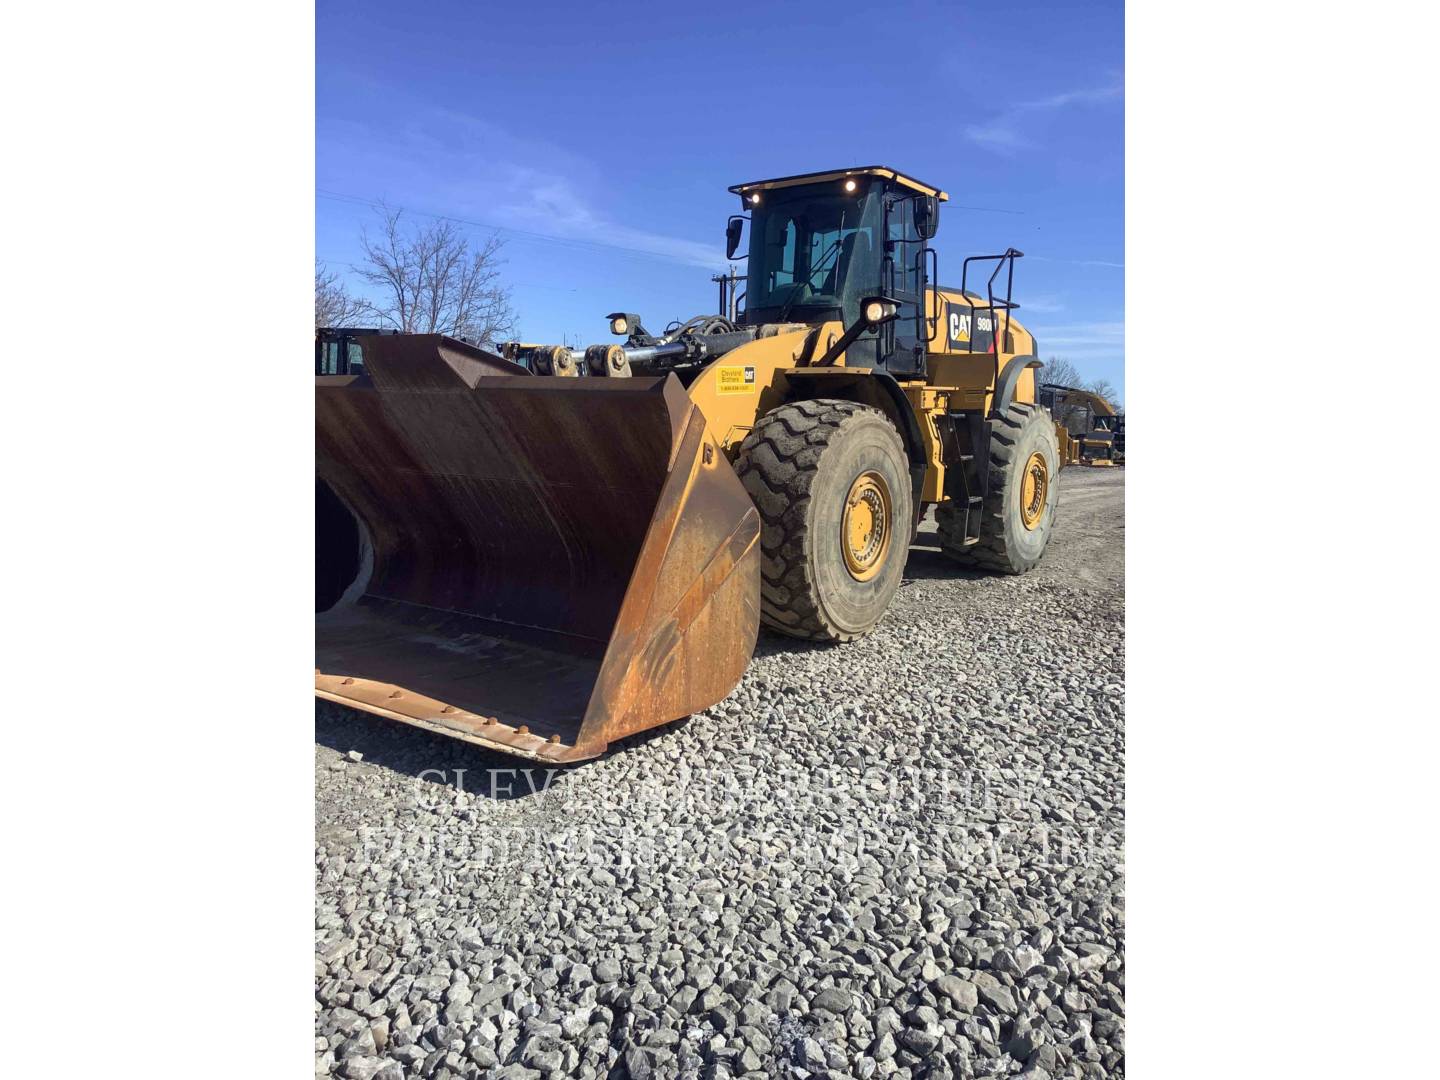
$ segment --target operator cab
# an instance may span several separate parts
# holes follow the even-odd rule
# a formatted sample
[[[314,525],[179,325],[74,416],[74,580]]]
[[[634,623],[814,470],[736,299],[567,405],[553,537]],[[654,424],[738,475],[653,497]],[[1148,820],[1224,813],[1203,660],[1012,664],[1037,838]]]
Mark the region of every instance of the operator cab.
[[[378,328],[343,327],[317,327],[315,343],[315,375],[358,375],[364,372],[363,350],[360,340],[365,337],[386,334],[399,334],[398,330]]]
[[[885,368],[897,374],[924,374],[926,345],[933,335],[924,318],[923,299],[935,256],[928,245],[938,226],[938,203],[949,198],[944,191],[884,167],[871,166],[746,183],[732,187],[749,216],[732,216],[727,233],[729,256],[736,257],[745,221],[750,222],[744,309],[738,320],[747,326],[792,322],[812,324],[836,319],[848,328],[861,318],[861,299],[883,295],[899,304],[899,318],[865,331],[846,351],[846,365]]]

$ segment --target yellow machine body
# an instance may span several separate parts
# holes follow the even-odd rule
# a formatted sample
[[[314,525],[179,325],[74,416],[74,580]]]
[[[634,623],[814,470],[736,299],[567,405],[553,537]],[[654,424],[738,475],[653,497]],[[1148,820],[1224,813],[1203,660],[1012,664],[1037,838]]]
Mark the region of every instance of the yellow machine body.
[[[745,668],[759,630],[762,520],[733,467],[746,439],[766,415],[792,402],[850,401],[883,414],[904,439],[916,511],[952,500],[966,455],[956,452],[961,424],[1037,400],[1035,339],[1015,318],[1010,299],[924,282],[910,326],[923,327],[924,372],[913,375],[855,362],[863,352],[876,357],[884,327],[830,317],[780,320],[657,340],[617,312],[611,322],[630,328],[626,346],[593,346],[581,357],[561,347],[513,343],[496,354],[436,334],[366,338],[362,375],[317,377],[317,696],[463,740],[546,761],[567,762],[596,756],[611,740],[697,712],[728,694]],[[932,213],[945,192],[881,166],[764,181],[732,188],[748,205],[799,184],[816,191],[874,183]],[[1053,502],[1047,476],[1061,466],[1036,452],[1026,477],[1027,529]],[[873,479],[852,489],[870,506],[843,518],[859,550],[884,502]]]
[[[710,436],[732,457],[758,418],[784,402],[800,397],[853,396],[904,423],[902,411],[877,388],[864,385],[872,369],[846,367],[844,353],[824,368],[810,363],[843,335],[845,327],[835,320],[813,327],[782,328],[779,333],[753,341],[721,357],[689,386],[690,396],[705,417]],[[991,409],[1000,372],[1016,357],[1034,357],[1034,337],[1013,318],[1001,352],[967,352],[945,341],[929,353],[926,376],[918,379],[898,379],[910,413],[918,423],[926,456],[921,498],[924,503],[942,503],[945,477],[937,418],[961,409],[987,412]],[[985,305],[985,300],[942,289],[928,289],[929,319],[938,324],[943,318],[946,303]],[[1022,403],[1036,403],[1035,369],[1026,367],[1020,374],[1011,400]],[[1005,319],[1003,314],[997,320],[1003,337]]]

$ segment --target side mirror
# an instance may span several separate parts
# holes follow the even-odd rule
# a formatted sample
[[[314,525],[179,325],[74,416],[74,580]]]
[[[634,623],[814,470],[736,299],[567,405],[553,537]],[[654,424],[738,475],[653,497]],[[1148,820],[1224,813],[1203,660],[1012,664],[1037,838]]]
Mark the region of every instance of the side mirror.
[[[726,229],[727,251],[727,259],[734,259],[742,238],[744,225],[747,218],[740,215],[734,215],[729,218]]]
[[[933,238],[938,230],[939,206],[939,199],[935,196],[922,196],[915,197],[913,213],[913,219],[917,235],[924,240],[929,240]]]

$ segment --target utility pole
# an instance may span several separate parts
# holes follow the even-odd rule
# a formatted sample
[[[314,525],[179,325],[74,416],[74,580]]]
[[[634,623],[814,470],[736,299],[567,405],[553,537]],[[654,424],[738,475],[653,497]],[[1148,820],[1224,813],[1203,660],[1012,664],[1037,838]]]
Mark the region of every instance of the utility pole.
[[[734,322],[737,316],[737,289],[739,280],[736,267],[732,264],[727,275],[712,275],[710,280],[719,285],[719,302],[718,313]]]

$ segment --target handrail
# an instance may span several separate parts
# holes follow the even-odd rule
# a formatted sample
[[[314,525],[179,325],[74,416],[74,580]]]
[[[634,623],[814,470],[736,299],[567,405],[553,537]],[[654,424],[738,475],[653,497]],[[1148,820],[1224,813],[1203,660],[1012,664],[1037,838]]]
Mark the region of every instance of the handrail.
[[[999,364],[1002,342],[1009,340],[1011,332],[1011,311],[1021,306],[1012,300],[1014,259],[1023,257],[1024,253],[1010,246],[1004,253],[993,255],[980,255],[967,257],[962,264],[962,277],[961,292],[971,309],[972,326],[966,352],[974,352],[976,310],[988,311],[992,316],[991,334],[992,338],[991,351],[995,358],[995,378],[998,384],[1000,372]],[[987,280],[986,290],[987,306],[982,309],[977,309],[967,289],[969,264],[973,262],[993,261],[997,264]],[[1005,295],[1003,302],[997,302],[994,290],[994,283],[1002,268],[1007,269]],[[1005,311],[1005,339],[998,338],[999,327],[996,315],[997,311]]]

